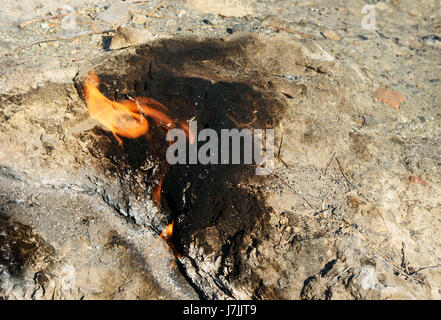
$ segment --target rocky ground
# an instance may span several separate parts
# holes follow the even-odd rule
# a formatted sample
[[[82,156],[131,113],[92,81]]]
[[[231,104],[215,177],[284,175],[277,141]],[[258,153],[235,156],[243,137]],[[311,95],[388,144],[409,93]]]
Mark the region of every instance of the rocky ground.
[[[441,6],[439,1],[296,1],[220,0],[154,1],[50,1],[29,0],[18,2],[0,1],[0,298],[8,299],[439,299],[441,295],[441,186]],[[92,67],[101,78],[103,94],[117,100],[136,95],[152,97],[164,103],[180,119],[196,118],[201,128],[274,128],[276,163],[271,176],[255,176],[253,166],[171,166],[164,181],[162,207],[152,202],[152,194],[164,167],[162,138],[124,140],[124,148],[96,122],[90,119],[82,93],[83,79]],[[172,217],[176,223],[173,242],[183,257],[176,259],[158,235]],[[376,14],[376,30],[362,29],[363,5],[373,4]]]

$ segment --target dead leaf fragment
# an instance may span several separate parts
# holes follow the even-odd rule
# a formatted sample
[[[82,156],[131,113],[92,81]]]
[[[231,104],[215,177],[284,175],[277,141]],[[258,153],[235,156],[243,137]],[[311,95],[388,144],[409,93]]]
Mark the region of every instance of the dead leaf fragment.
[[[410,176],[409,178],[409,182],[412,183],[416,184],[420,184],[424,186],[427,186],[427,182],[426,182],[422,179],[420,177],[414,176]]]
[[[379,89],[375,94],[374,98],[377,100],[389,105],[390,106],[395,110],[399,110],[401,102],[403,102],[404,98],[402,94],[398,92],[390,90],[391,89]]]

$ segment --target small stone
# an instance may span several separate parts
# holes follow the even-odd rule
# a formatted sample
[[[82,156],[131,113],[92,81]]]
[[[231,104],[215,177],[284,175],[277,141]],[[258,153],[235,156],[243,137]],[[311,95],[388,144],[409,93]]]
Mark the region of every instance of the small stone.
[[[364,124],[365,126],[370,127],[377,125],[379,122],[379,121],[375,116],[371,115],[365,115],[363,116]]]
[[[390,106],[395,110],[399,110],[401,102],[403,102],[404,98],[402,94],[398,92],[387,89],[379,89],[375,94],[374,98],[377,100],[389,105]]]
[[[232,34],[233,33],[233,29],[231,28],[227,28],[226,31],[228,34]]]
[[[233,33],[235,32],[246,31],[247,27],[246,24],[237,24],[233,25],[232,29]]]
[[[123,3],[116,3],[118,4],[111,5],[108,9],[104,11],[99,13],[96,18],[102,21],[107,23],[112,26],[122,25],[130,19],[129,11],[128,9],[128,5]]]
[[[248,0],[237,0],[233,1],[229,0],[188,0],[187,3],[191,8],[201,12],[216,15],[220,15],[230,17],[241,17],[254,14],[253,8],[252,1]]]
[[[136,24],[145,24],[147,21],[147,17],[144,15],[138,14],[134,14],[132,18],[132,21]]]
[[[123,48],[139,44],[144,43],[154,38],[150,31],[144,29],[140,29],[128,28],[119,27],[116,33],[112,39],[109,49],[114,50]]]
[[[326,37],[328,39],[334,40],[336,41],[341,40],[341,37],[335,32],[331,30],[324,30],[322,33],[324,37]]]
[[[180,18],[185,15],[187,14],[186,10],[183,9],[181,10],[177,13],[177,17]]]
[[[415,40],[411,40],[409,44],[410,49],[414,49],[413,50],[422,48],[423,46],[418,40],[414,39]]]
[[[278,26],[283,24],[282,20],[277,16],[271,16],[267,18],[262,22],[262,24],[263,26],[270,27]],[[300,25],[302,21],[300,21],[299,23]]]
[[[433,46],[440,48],[441,48],[441,39],[439,36],[435,35],[429,35],[421,38],[422,40],[426,45]]]
[[[381,2],[380,2],[375,5],[375,9],[382,11],[392,12],[393,10],[393,9],[389,4]]]

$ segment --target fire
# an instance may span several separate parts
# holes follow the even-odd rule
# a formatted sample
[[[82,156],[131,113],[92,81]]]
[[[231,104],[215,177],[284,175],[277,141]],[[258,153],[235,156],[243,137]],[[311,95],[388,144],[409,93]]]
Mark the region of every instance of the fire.
[[[121,137],[132,138],[132,139],[145,136],[149,139],[149,124],[146,118],[149,118],[157,125],[166,129],[167,131],[178,126],[183,130],[192,145],[195,141],[195,136],[190,131],[187,123],[176,122],[168,115],[169,111],[165,106],[158,101],[154,99],[146,97],[137,97],[116,102],[107,98],[99,91],[100,79],[94,70],[90,70],[85,80],[84,84],[83,93],[88,106],[89,115],[94,119],[98,121],[107,129],[111,131],[120,145],[124,146]],[[180,258],[181,256],[172,243],[171,240],[173,232],[174,220],[172,223],[167,225],[164,230],[160,233],[160,237],[164,240],[167,249],[171,248],[175,257]],[[166,169],[152,195],[153,200],[156,205],[160,207],[162,186]]]
[[[126,101],[118,102],[113,101],[103,96],[99,90],[99,79],[96,73],[92,70],[89,72],[84,84],[84,96],[88,105],[89,115],[94,119],[98,121],[106,128],[111,131],[121,146],[123,142],[119,136],[131,138],[137,138],[147,133],[148,131],[148,122],[144,117],[131,108],[131,104],[126,103]]]
[[[90,70],[85,80],[83,91],[84,96],[88,105],[89,115],[94,119],[98,121],[107,129],[111,131],[120,145],[124,146],[121,137],[132,138],[137,138],[143,136],[150,140],[148,118],[152,119],[155,124],[166,129],[167,131],[178,126],[184,131],[191,144],[195,142],[195,136],[190,131],[188,125],[183,122],[176,122],[168,115],[169,111],[165,106],[158,101],[154,99],[146,97],[137,97],[116,102],[107,98],[99,91],[100,79],[94,70]],[[160,206],[162,184],[164,177],[163,175],[153,195],[153,199],[156,204]]]
[[[171,248],[173,252],[174,255],[178,258],[182,257],[181,256],[179,252],[178,253],[176,249],[174,246],[171,241],[172,233],[173,235],[174,219],[171,224],[168,224],[162,232],[161,231],[160,237],[165,241],[167,248]]]
[[[94,119],[98,121],[107,129],[111,131],[120,145],[123,146],[121,136],[128,138],[137,138],[144,135],[148,138],[148,132],[149,126],[146,117],[152,119],[156,124],[169,130],[176,127],[175,123],[168,114],[168,109],[162,104],[154,99],[146,97],[137,97],[117,102],[106,98],[99,90],[100,81],[98,76],[94,70],[90,70],[85,80],[83,91],[84,96],[88,105],[89,115]],[[178,123],[178,126],[182,129],[193,144],[194,137],[190,135],[188,127],[185,123]]]
[[[159,183],[156,188],[152,195],[153,200],[155,204],[159,207],[161,206],[161,197],[162,187],[163,181],[165,177],[165,174],[163,174],[160,179]]]
[[[173,254],[177,259],[181,258],[181,255],[177,250],[171,241],[171,240],[173,233],[174,224],[174,220],[172,220],[172,222],[166,226],[162,232],[160,233],[159,238],[155,240],[153,244],[146,249],[146,252],[150,251],[152,247],[158,240],[163,239],[166,247],[166,251],[170,250],[171,248]]]

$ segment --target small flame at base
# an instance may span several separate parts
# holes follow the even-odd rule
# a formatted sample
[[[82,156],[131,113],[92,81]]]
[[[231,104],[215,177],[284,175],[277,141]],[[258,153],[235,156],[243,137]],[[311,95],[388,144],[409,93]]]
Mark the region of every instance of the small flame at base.
[[[173,233],[174,224],[174,220],[172,220],[172,223],[167,225],[163,231],[161,232],[160,236],[164,241],[166,245],[167,246],[172,249],[172,251],[175,257],[179,258],[177,259],[181,258],[181,254],[179,253],[175,247],[171,242],[171,238]]]
[[[161,207],[161,198],[162,186],[165,176],[165,172],[161,177],[159,183],[156,187],[152,195],[153,202],[159,207]]]

